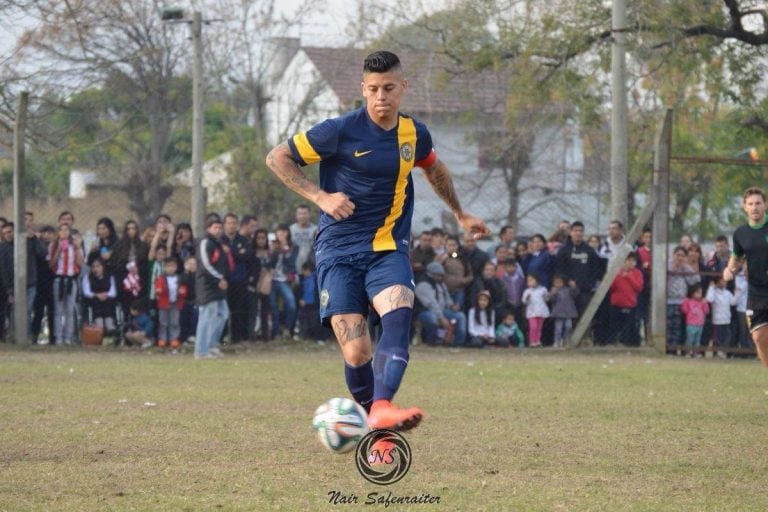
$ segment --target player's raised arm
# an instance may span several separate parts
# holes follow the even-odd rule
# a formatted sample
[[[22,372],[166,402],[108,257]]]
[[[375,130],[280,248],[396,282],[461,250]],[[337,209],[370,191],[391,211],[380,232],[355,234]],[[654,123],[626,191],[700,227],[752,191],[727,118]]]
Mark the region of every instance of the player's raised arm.
[[[463,211],[456,193],[450,173],[444,162],[438,158],[433,165],[424,169],[425,175],[436,193],[449,207],[454,214],[458,222],[467,233],[472,233],[476,238],[480,238],[490,233],[490,231],[483,220],[473,215]]]
[[[269,152],[265,162],[275,175],[291,190],[314,203],[322,210],[338,221],[348,217],[353,213],[355,206],[346,194],[339,192],[329,194],[322,190],[314,183],[308,179],[294,159],[288,144],[283,142]]]

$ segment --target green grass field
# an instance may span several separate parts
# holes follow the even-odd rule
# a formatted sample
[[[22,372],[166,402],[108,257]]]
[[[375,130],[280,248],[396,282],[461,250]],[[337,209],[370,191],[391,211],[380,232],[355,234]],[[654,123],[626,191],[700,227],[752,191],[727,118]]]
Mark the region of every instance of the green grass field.
[[[768,465],[766,407],[768,400],[768,372],[753,360],[697,360],[657,357],[654,353],[621,351],[565,352],[498,350],[444,350],[415,347],[398,403],[423,407],[429,416],[421,426],[407,435],[413,454],[410,472],[398,483],[382,487],[367,482],[357,473],[352,454],[332,455],[324,450],[311,431],[311,413],[326,398],[346,395],[340,352],[331,346],[319,347],[302,344],[262,344],[215,361],[195,361],[188,355],[145,354],[133,351],[0,347],[0,510],[100,511],[105,510],[279,510],[294,511],[375,509],[461,511],[614,510],[768,511]],[[389,494],[440,496],[439,504],[367,505],[369,493]],[[330,491],[358,498],[358,504],[329,503]]]

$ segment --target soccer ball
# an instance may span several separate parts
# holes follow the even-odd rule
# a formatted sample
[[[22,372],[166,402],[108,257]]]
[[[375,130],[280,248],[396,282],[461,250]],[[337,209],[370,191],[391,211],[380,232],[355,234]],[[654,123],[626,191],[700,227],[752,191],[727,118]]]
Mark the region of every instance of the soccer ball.
[[[349,398],[332,398],[318,407],[314,414],[312,425],[316,431],[321,442],[328,450],[334,453],[344,453],[353,449],[361,438],[369,432],[367,421],[367,415],[364,408]]]

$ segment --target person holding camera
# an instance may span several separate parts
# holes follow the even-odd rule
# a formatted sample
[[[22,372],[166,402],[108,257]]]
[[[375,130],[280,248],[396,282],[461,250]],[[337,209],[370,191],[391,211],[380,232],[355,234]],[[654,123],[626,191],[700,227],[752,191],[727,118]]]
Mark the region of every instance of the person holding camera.
[[[445,272],[444,278],[444,282],[448,289],[454,303],[465,310],[465,292],[467,287],[473,282],[474,278],[470,263],[461,249],[458,237],[451,235],[446,238],[445,245],[445,252],[434,259],[442,264]]]

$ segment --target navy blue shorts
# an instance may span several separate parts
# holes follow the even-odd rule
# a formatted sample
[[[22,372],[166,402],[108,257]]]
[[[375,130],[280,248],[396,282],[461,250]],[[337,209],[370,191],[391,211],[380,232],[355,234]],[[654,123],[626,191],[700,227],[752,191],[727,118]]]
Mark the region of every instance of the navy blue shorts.
[[[386,288],[396,285],[403,285],[412,290],[415,288],[412,269],[408,254],[397,251],[388,251],[384,252],[366,252],[319,261],[316,267],[318,285],[320,292],[320,318],[325,326],[330,326],[330,319],[333,315],[342,314],[357,313],[367,316],[372,298]]]

